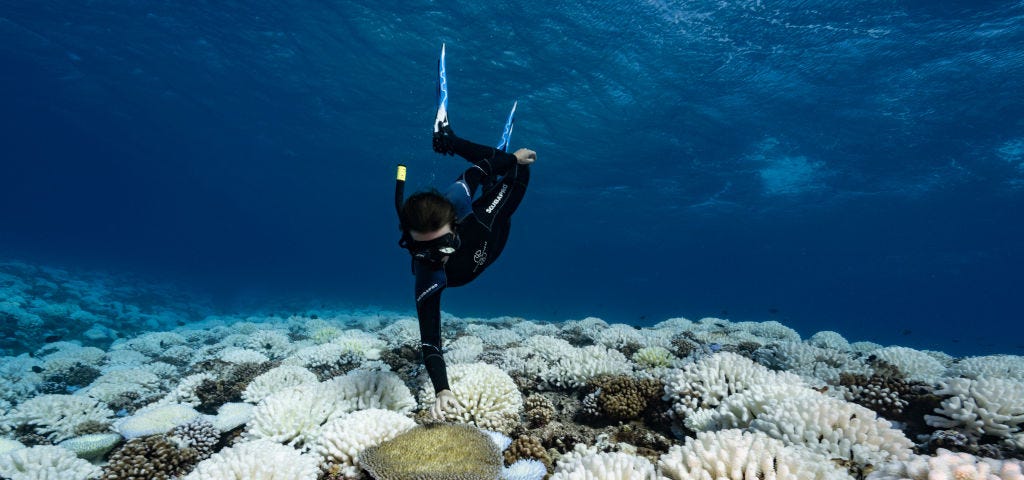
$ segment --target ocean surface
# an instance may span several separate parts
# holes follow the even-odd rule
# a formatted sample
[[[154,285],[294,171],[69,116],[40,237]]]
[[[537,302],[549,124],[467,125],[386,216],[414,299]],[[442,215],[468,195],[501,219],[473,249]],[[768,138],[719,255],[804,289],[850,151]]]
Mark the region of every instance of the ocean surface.
[[[413,311],[409,256],[396,245],[399,235],[392,203],[394,166],[409,165],[409,190],[446,185],[468,164],[430,151],[438,52],[446,43],[451,124],[458,136],[496,145],[509,107],[519,101],[512,147],[538,151],[529,193],[514,218],[512,237],[501,259],[473,284],[444,292],[443,309],[460,317],[510,316],[553,321],[598,317],[607,322],[647,326],[675,317],[781,322],[807,336],[829,329],[849,338],[963,355],[1024,354],[1024,222],[1024,2],[1016,1],[780,1],[437,2],[431,1],[156,1],[0,1],[0,260],[76,271],[138,276],[208,300],[174,318],[188,323],[192,313],[265,311],[285,304]]]

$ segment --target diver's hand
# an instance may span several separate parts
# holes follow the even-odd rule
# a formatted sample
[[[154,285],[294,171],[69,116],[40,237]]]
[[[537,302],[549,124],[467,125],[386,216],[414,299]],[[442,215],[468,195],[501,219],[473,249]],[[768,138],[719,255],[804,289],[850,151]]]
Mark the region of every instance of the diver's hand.
[[[536,160],[537,156],[536,152],[525,148],[522,148],[513,153],[516,158],[519,164],[524,165],[532,164]]]
[[[453,409],[457,404],[457,400],[454,395],[450,390],[446,389],[436,393],[436,400],[430,411],[433,418],[437,420],[445,420],[445,412]]]
[[[435,152],[446,155],[454,155],[453,147],[455,135],[447,122],[438,121],[434,132],[432,136],[432,147]]]

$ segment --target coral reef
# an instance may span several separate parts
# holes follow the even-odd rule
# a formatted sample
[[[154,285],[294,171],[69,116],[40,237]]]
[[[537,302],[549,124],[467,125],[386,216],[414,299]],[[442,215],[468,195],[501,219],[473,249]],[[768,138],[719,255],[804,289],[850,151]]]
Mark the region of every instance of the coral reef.
[[[532,459],[542,462],[545,466],[546,470],[550,472],[553,468],[552,460],[541,442],[538,438],[532,436],[524,435],[515,439],[504,453],[504,460],[506,465],[510,465],[522,459]]]
[[[131,439],[123,446],[112,453],[108,463],[103,469],[102,480],[127,479],[168,480],[184,474],[193,468],[200,459],[198,450],[186,446],[182,446],[162,435],[155,435],[147,437]]]
[[[651,379],[638,379],[628,376],[604,376],[593,379],[588,383],[588,389],[592,391],[587,397],[593,399],[593,409],[587,412],[594,416],[617,421],[637,419],[644,413],[650,403],[656,399],[662,393],[664,386],[660,381]],[[584,403],[586,411],[587,399]]]
[[[30,448],[20,448],[4,454],[0,454],[0,476],[6,479],[15,480],[84,480],[98,478],[102,472],[99,468],[80,458],[70,451],[60,447],[52,446],[35,446]]]
[[[24,435],[38,435],[50,442],[59,442],[80,434],[79,428],[90,422],[109,425],[114,413],[95,400],[86,396],[49,394],[30,398],[19,405],[0,419],[0,427],[11,429],[19,429]]]
[[[223,450],[198,464],[192,472],[182,478],[182,480],[233,480],[266,479],[313,480],[317,479],[319,472],[315,457],[302,454],[295,449],[265,440],[258,440],[250,442],[242,443]]]
[[[360,463],[360,452],[394,438],[415,427],[416,423],[404,415],[390,410],[368,409],[350,413],[329,421],[320,429],[310,445],[310,451],[320,456],[322,465],[327,465],[327,470],[351,477],[358,476]]]
[[[575,457],[564,458],[558,462],[550,479],[554,480],[595,479],[649,480],[655,479],[655,466],[645,458],[621,452],[598,452]]]
[[[714,478],[831,480],[950,479],[1021,480],[1018,459],[1024,457],[1024,356],[998,355],[957,359],[939,352],[845,340],[838,332],[822,331],[805,340],[781,323],[674,318],[643,329],[591,317],[557,324],[513,317],[470,319],[444,314],[449,380],[458,404],[440,425],[428,419],[434,393],[420,361],[418,324],[409,316],[378,311],[280,310],[249,315],[193,316],[190,309],[122,311],[122,326],[102,317],[114,307],[91,305],[87,284],[66,288],[66,274],[49,272],[25,281],[31,268],[0,266],[0,289],[17,294],[0,300],[0,322],[23,335],[47,335],[51,340],[19,351],[0,357],[0,476],[17,479],[125,478],[208,480],[255,478],[322,479],[397,478],[443,471],[444,478],[499,478],[533,480],[541,478]],[[62,314],[91,325],[63,327],[54,323]],[[35,288],[65,297],[32,297]]]
[[[940,448],[933,457],[917,456],[907,460],[887,464],[867,476],[867,480],[1018,480],[1024,479],[1022,472],[1022,462],[1017,460],[1002,461],[988,458],[979,458],[966,453],[955,453]]]
[[[717,432],[703,432],[692,438],[687,438],[685,444],[674,446],[657,461],[661,478],[672,480],[694,480],[712,478],[741,478],[747,480],[769,478],[813,480],[850,480],[849,475],[824,457],[799,448],[788,447],[783,441],[770,438],[759,432],[752,433],[739,430],[724,430]]]
[[[364,450],[361,455],[361,465],[377,480],[402,480],[416,478],[445,478],[465,480],[493,480],[501,475],[502,457],[497,447],[488,435],[473,427],[457,424],[436,424],[427,426],[418,426],[390,440]]]
[[[526,398],[524,402],[524,415],[531,427],[541,427],[551,422],[555,414],[554,406],[551,401],[542,395],[538,394],[533,394]]]
[[[518,425],[523,406],[522,396],[511,377],[496,366],[481,363],[453,365],[447,369],[451,388],[457,402],[455,408],[445,413],[446,419],[475,425],[481,428],[494,430],[506,433]],[[428,381],[423,385],[421,397],[424,404],[429,405],[434,402],[434,393],[432,384]]]

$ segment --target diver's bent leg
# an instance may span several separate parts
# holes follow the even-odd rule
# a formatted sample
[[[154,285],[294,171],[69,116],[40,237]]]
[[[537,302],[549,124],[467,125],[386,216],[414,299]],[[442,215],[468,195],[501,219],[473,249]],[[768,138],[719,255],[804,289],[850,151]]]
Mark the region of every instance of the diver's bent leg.
[[[489,190],[484,192],[473,204],[473,211],[475,216],[480,223],[489,229],[499,222],[508,222],[511,216],[519,206],[526,192],[530,176],[530,169],[528,165],[521,165],[517,164],[495,185]]]
[[[485,160],[491,160],[499,155],[506,156],[511,154],[490,146],[479,144],[454,136],[451,140],[451,150],[468,161],[474,164]]]
[[[498,219],[508,221],[513,213],[517,210],[525,195],[527,190],[530,177],[530,169],[529,165],[517,165],[515,169],[508,176],[512,176],[511,181],[512,189],[510,193],[508,202],[500,208]]]

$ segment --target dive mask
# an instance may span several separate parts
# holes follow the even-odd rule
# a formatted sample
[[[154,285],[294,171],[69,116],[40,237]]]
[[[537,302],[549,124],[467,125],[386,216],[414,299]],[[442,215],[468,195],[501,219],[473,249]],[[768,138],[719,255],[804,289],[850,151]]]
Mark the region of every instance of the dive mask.
[[[456,232],[450,232],[435,239],[427,241],[416,241],[408,238],[406,247],[415,260],[423,261],[435,265],[443,263],[444,257],[454,254],[461,244],[461,240]]]

